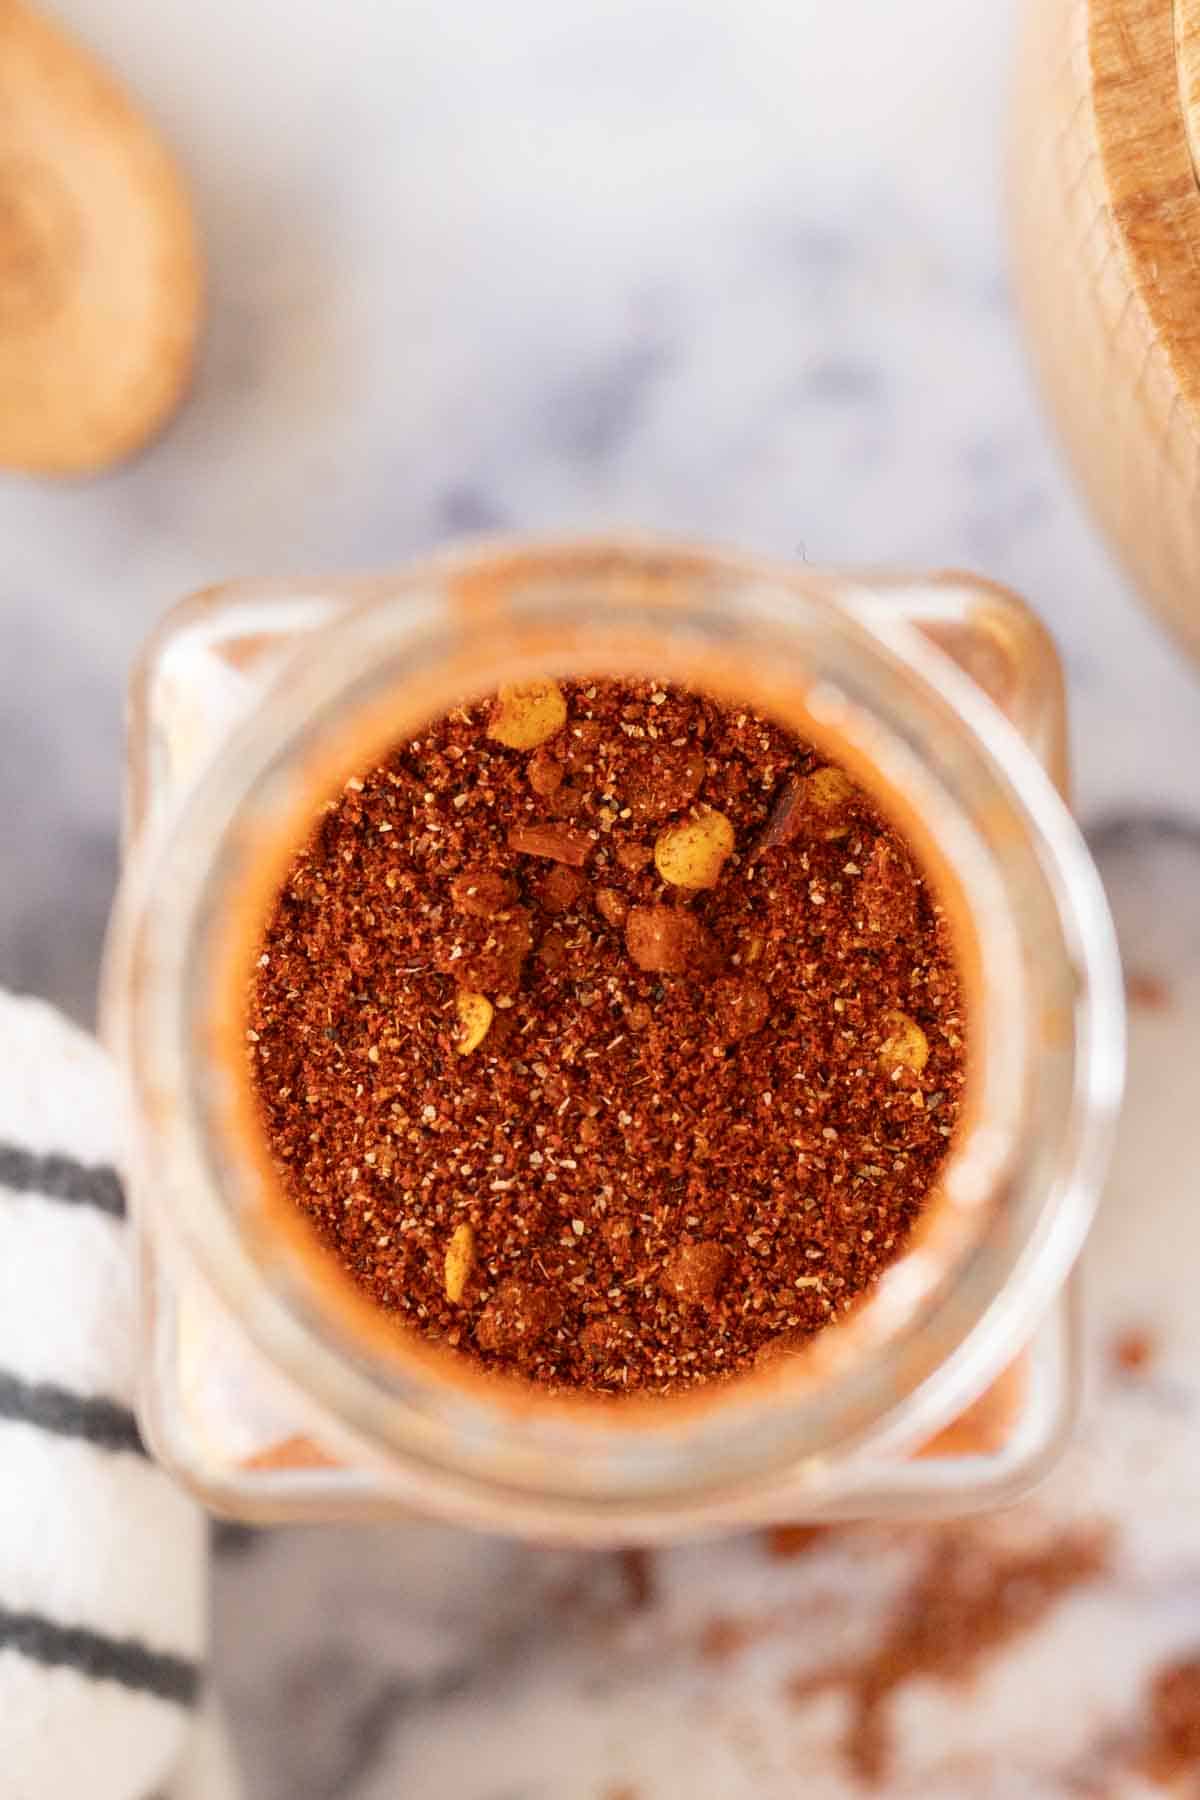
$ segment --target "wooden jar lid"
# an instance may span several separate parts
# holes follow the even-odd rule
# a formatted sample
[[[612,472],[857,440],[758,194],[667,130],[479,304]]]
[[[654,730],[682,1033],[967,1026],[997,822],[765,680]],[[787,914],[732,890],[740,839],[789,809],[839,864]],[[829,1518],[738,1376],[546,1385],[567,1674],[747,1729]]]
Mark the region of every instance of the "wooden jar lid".
[[[95,471],[134,451],[165,422],[179,400],[192,367],[201,303],[200,261],[191,205],[171,157],[116,83],[67,37],[18,0],[0,0],[0,467],[52,474]]]

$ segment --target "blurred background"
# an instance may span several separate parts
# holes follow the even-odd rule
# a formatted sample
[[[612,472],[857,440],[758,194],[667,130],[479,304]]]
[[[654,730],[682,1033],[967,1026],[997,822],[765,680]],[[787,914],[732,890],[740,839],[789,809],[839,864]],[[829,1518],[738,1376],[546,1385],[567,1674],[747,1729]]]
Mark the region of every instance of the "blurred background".
[[[164,129],[193,184],[209,267],[210,323],[195,393],[166,436],[135,464],[91,484],[0,483],[4,627],[0,770],[11,874],[0,892],[0,978],[91,1013],[99,941],[115,870],[121,693],[131,654],[167,604],[197,586],[235,575],[386,565],[454,534],[641,524],[824,561],[970,565],[1022,589],[1056,628],[1074,678],[1077,773],[1083,811],[1144,789],[1144,771],[1182,798],[1192,777],[1167,747],[1195,716],[1195,686],[1098,547],[1050,446],[1031,393],[1009,303],[1000,216],[1003,113],[1013,8],[983,0],[867,0],[853,9],[804,0],[511,0],[350,0],[336,7],[265,0],[163,9],[140,0],[58,0],[54,14],[112,63]],[[1118,668],[1130,696],[1154,694],[1155,731],[1107,685]]]
[[[209,268],[209,322],[195,391],[167,434],[133,465],[87,484],[0,479],[0,806],[6,846],[0,896],[0,983],[47,996],[90,1023],[103,927],[116,873],[123,687],[132,655],[165,607],[192,588],[229,577],[387,565],[451,537],[486,531],[650,526],[819,562],[971,567],[1022,590],[1055,629],[1069,669],[1078,806],[1103,864],[1139,993],[1130,1133],[1159,1160],[1123,1149],[1115,1185],[1149,1207],[1178,1197],[1195,1161],[1159,1102],[1197,1050],[1186,997],[1200,986],[1200,692],[1187,665],[1135,601],[1083,514],[1030,390],[1006,282],[1001,169],[1012,9],[993,0],[706,0],[342,0],[214,0],[204,9],[126,0],[55,0],[54,14],[113,65],[165,131],[193,183]],[[218,1671],[256,1800],[372,1800],[401,1793],[464,1800],[649,1800],[854,1792],[839,1751],[836,1694],[800,1711],[779,1699],[798,1650],[826,1633],[852,1642],[899,1577],[895,1542],[781,1561],[751,1542],[640,1561],[532,1552],[417,1526],[392,1532],[221,1533],[216,1588]],[[1177,1597],[1137,1638],[1129,1587],[1118,1584],[1021,1649],[991,1712],[929,1699],[894,1792],[1064,1795],[1164,1644],[1200,1625],[1200,1567],[1181,1519],[1199,1473],[1195,1456],[1162,1476],[1177,1562],[1149,1565]],[[1155,1307],[1155,1275],[1121,1239],[1110,1209],[1098,1238],[1104,1329]],[[704,1630],[768,1603],[789,1623],[743,1657],[697,1653]],[[1179,1385],[1153,1399],[1142,1436],[1180,1448]],[[1028,1714],[1050,1668],[1064,1706],[1034,1743]],[[1098,1632],[1122,1640],[1115,1662],[1087,1661]],[[1106,1505],[1127,1493],[1101,1453]]]

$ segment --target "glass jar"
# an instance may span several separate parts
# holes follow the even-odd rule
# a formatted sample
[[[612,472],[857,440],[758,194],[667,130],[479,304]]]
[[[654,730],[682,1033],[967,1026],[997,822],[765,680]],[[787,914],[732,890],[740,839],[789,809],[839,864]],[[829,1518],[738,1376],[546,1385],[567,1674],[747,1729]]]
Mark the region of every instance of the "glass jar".
[[[765,1521],[961,1510],[1011,1496],[1052,1458],[1072,1415],[1074,1353],[1068,1276],[1097,1198],[1122,1077],[1122,1003],[1114,938],[1098,878],[1056,786],[1065,780],[1063,687],[1051,641],[1021,602],[991,585],[955,575],[908,579],[820,573],[681,546],[637,541],[475,547],[389,577],[303,584],[239,584],[207,591],[173,611],[150,644],[133,679],[125,868],[107,951],[103,1017],[129,1095],[131,1204],[141,1252],[142,1425],[156,1455],[215,1509],[255,1520],[427,1513],[563,1541],[642,1541]],[[243,995],[249,956],[284,866],[322,800],[380,751],[460,700],[532,674],[654,674],[756,706],[820,745],[866,785],[909,838],[955,924],[972,1034],[967,1101],[955,1148],[909,1246],[863,1303],[792,1359],[682,1398],[601,1402],[513,1394],[507,1385],[456,1377],[351,1287],[274,1186],[245,1075]]]

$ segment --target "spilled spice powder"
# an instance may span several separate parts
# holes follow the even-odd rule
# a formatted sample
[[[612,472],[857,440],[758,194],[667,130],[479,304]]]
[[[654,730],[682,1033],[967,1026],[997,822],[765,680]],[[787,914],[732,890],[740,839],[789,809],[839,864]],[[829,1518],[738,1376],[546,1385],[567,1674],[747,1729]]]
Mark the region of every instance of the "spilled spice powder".
[[[726,1615],[717,1615],[708,1620],[701,1631],[697,1647],[701,1660],[713,1664],[722,1664],[731,1660],[755,1641],[758,1631],[752,1622],[733,1618]]]
[[[1162,1785],[1174,1784],[1183,1775],[1200,1773],[1200,1654],[1192,1653],[1165,1663],[1156,1672],[1151,1683],[1148,1698],[1148,1721],[1139,1761],[1148,1777]]]
[[[654,1555],[648,1548],[635,1546],[622,1549],[617,1552],[617,1561],[630,1612],[644,1612],[654,1603],[656,1588]]]
[[[863,1782],[877,1786],[887,1779],[892,1750],[889,1710],[894,1694],[907,1683],[918,1678],[956,1684],[973,1678],[993,1653],[1033,1629],[1072,1591],[1102,1575],[1109,1563],[1109,1533],[1100,1527],[1078,1526],[1030,1549],[1005,1551],[989,1546],[967,1527],[946,1529],[934,1534],[925,1563],[901,1597],[877,1647],[860,1659],[795,1678],[788,1692],[799,1704],[828,1689],[846,1693],[852,1711],[843,1747],[848,1765]]]
[[[834,1528],[828,1525],[779,1524],[765,1529],[764,1542],[768,1554],[777,1560],[789,1560],[805,1555],[827,1541]]]
[[[669,1391],[737,1372],[798,1344],[852,1304],[902,1248],[950,1146],[964,1081],[964,1026],[947,925],[903,843],[844,773],[781,727],[698,694],[643,681],[537,682],[451,713],[347,783],[294,861],[266,930],[249,1000],[248,1049],[266,1133],[283,1185],[366,1292],[400,1321],[486,1366],[556,1388]]]
[[[1170,1010],[1172,999],[1170,988],[1160,976],[1146,971],[1128,970],[1125,977],[1126,998],[1130,1009],[1160,1013]]]
[[[1149,1372],[1155,1362],[1159,1347],[1154,1334],[1145,1326],[1129,1326],[1118,1332],[1110,1342],[1110,1356],[1112,1367],[1117,1374],[1126,1377],[1143,1376]]]

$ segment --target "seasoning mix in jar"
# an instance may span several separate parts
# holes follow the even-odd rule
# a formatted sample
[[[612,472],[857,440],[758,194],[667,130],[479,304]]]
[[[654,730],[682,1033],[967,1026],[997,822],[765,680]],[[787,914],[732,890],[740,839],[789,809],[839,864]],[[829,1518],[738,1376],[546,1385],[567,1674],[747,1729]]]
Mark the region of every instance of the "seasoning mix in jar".
[[[425,1511],[566,1540],[629,1540],[755,1521],[956,1509],[1013,1491],[1052,1455],[1069,1420],[1072,1358],[1065,1279],[1093,1206],[1120,1079],[1120,997],[1110,928],[1094,870],[1061,802],[1063,705],[1053,649],[1019,601],[966,577],[909,580],[815,575],[676,546],[634,543],[487,547],[390,578],[306,592],[253,586],[208,594],[177,612],[146,656],[135,697],[128,868],[110,940],[105,1017],[133,1102],[133,1201],[144,1245],[145,1425],[158,1453],[212,1503],[252,1518]]]
[[[443,717],[345,785],[293,865],[262,940],[249,1011],[249,1060],[282,1183],[363,1289],[403,1324],[483,1364],[557,1389],[667,1392],[741,1371],[799,1344],[849,1308],[901,1249],[948,1152],[965,1074],[964,1020],[947,926],[901,840],[842,771],[767,719],[651,682],[599,680],[531,683]]]

